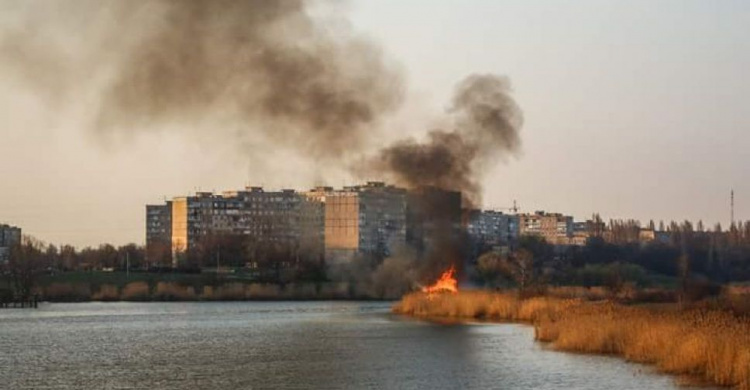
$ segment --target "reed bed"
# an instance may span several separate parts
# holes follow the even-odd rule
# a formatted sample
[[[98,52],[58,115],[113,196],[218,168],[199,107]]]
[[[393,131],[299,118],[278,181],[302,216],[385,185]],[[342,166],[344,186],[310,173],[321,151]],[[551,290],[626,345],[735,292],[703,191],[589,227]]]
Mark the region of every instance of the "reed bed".
[[[551,343],[554,348],[565,351],[613,354],[620,355],[631,361],[656,365],[663,372],[690,376],[703,379],[715,384],[745,390],[750,390],[750,317],[719,309],[700,306],[682,309],[675,305],[624,305],[606,301],[591,301],[550,297],[536,297],[528,299],[518,299],[516,294],[479,291],[467,291],[456,294],[443,294],[430,296],[420,293],[409,294],[393,307],[393,312],[423,317],[444,317],[507,321],[521,321],[533,323],[537,340]]]
[[[283,285],[274,284],[229,282],[217,285],[188,285],[176,282],[161,281],[152,285],[144,281],[134,281],[119,287],[113,284],[92,285],[88,283],[54,283],[48,286],[38,288],[36,292],[41,299],[54,302],[105,301],[232,301],[255,300],[331,300],[365,298],[372,298],[353,294],[349,283],[294,283]]]

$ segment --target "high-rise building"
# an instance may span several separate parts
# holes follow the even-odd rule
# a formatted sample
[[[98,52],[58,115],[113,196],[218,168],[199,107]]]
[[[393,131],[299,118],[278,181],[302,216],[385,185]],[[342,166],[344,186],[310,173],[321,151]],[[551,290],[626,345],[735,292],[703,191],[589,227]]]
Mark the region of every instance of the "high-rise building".
[[[9,259],[11,248],[21,242],[22,232],[20,228],[12,226],[5,224],[0,224],[0,263],[6,263]]]
[[[165,265],[171,261],[172,219],[172,202],[168,201],[163,205],[146,205],[146,263],[153,266],[158,265]]]
[[[557,213],[547,213],[542,211],[538,211],[532,214],[519,214],[520,235],[534,235],[542,237],[549,243],[555,245],[568,245],[573,234],[573,217],[567,216]]]
[[[468,212],[468,219],[466,227],[467,234],[474,243],[487,246],[494,246],[507,245],[517,240],[520,232],[519,219],[518,215],[506,214],[498,211],[490,210],[473,210]]]
[[[198,193],[194,196],[174,198],[172,202],[172,246],[174,255],[185,252],[196,246],[201,239],[210,236],[246,236],[258,242],[277,244],[283,246],[296,248],[302,245],[317,245],[322,236],[322,211],[320,207],[309,203],[308,199],[292,190],[266,192],[260,187],[250,187],[243,191],[231,191],[220,194]]]
[[[406,191],[380,182],[369,182],[365,185],[345,187],[339,191],[329,187],[318,187],[306,193],[308,199],[324,204],[324,239],[326,260],[333,265],[347,262],[356,254],[387,256],[396,248],[405,243],[406,233]]]
[[[218,194],[206,192],[199,192],[192,196],[177,197],[163,205],[147,205],[147,244],[157,255],[163,243],[168,243],[169,253],[173,266],[179,265],[180,259],[214,240],[225,238],[241,238],[249,243],[256,242],[296,251],[304,251],[306,256],[315,257],[317,252],[322,252],[323,242],[323,212],[322,205],[312,202],[306,197],[292,190],[272,191],[265,191],[260,187],[249,187],[241,191],[229,191]]]

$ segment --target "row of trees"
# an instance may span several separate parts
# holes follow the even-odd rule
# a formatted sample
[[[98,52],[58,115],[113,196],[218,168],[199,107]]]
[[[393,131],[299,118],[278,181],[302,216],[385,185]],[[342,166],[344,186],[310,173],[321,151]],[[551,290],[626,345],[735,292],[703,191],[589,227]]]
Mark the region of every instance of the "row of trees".
[[[690,222],[662,224],[659,228],[651,221],[645,229],[658,234],[654,236],[641,236],[643,229],[638,221],[630,220],[614,220],[604,225],[596,214],[589,223],[590,235],[585,246],[556,247],[548,244],[540,237],[522,237],[509,253],[502,253],[486,248],[476,261],[476,269],[479,280],[491,285],[501,281],[511,281],[522,287],[535,283],[546,283],[580,285],[597,285],[617,282],[624,277],[636,282],[645,282],[650,278],[662,276],[676,278],[683,286],[691,280],[700,280],[716,284],[750,280],[750,222],[732,224],[729,230],[722,230],[719,225],[708,231],[701,222],[694,225]]]

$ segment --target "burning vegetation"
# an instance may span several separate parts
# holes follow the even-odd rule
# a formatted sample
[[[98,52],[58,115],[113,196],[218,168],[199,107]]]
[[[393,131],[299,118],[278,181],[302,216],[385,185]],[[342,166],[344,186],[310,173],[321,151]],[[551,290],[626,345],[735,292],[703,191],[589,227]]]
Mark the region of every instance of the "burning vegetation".
[[[422,292],[426,293],[430,297],[435,294],[440,293],[448,292],[449,293],[458,293],[458,282],[455,276],[455,267],[451,266],[449,269],[442,273],[439,279],[433,284],[422,288]]]

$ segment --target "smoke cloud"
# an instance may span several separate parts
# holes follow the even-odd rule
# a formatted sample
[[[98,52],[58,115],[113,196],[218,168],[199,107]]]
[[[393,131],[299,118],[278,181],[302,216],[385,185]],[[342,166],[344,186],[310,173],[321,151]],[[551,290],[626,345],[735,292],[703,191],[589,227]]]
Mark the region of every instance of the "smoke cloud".
[[[481,174],[490,162],[519,151],[521,143],[519,132],[523,122],[521,111],[511,96],[510,83],[507,78],[487,74],[483,75],[471,75],[458,84],[448,114],[454,127],[452,130],[434,130],[429,133],[426,141],[422,142],[412,139],[402,140],[382,150],[378,156],[367,162],[367,169],[382,171],[398,183],[411,187],[435,186],[442,189],[462,192],[465,206],[481,206]]]
[[[361,148],[374,130],[379,119],[399,106],[402,99],[402,78],[397,66],[387,61],[377,45],[354,33],[342,18],[316,19],[309,3],[301,0],[164,0],[142,1],[121,0],[106,2],[78,2],[69,6],[76,12],[52,12],[58,5],[48,2],[39,2],[26,8],[23,26],[3,31],[0,40],[0,59],[11,70],[31,84],[43,83],[47,93],[54,95],[88,83],[94,74],[106,80],[101,88],[100,105],[91,128],[103,135],[172,128],[187,132],[197,131],[195,124],[216,121],[213,132],[233,143],[250,138],[287,146],[315,158],[338,157]],[[70,46],[96,46],[93,50],[72,51],[60,49],[65,44],[56,37],[84,28],[88,35]],[[69,19],[86,20],[109,21],[108,23],[76,25]],[[55,28],[44,27],[51,22]]]

